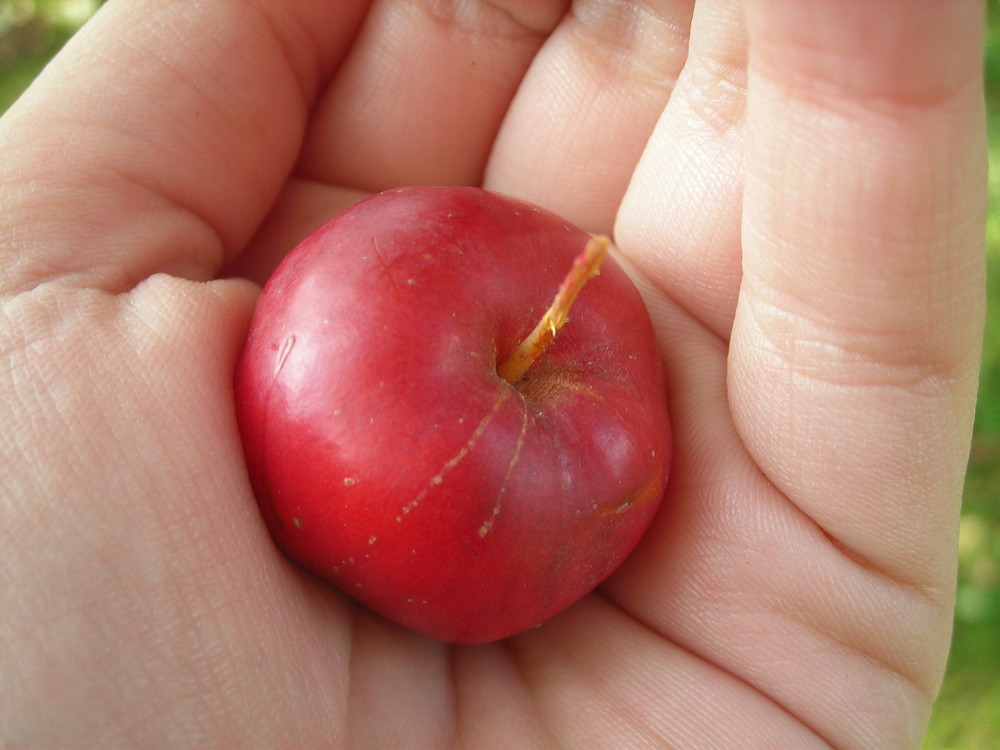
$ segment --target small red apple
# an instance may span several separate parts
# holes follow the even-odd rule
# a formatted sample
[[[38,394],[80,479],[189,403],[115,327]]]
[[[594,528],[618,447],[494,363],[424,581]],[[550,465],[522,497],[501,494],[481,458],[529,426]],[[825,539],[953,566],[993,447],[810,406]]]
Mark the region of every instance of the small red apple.
[[[302,242],[272,275],[260,298],[235,380],[237,413],[252,485],[272,536],[288,556],[392,621],[440,640],[462,644],[496,640],[535,627],[592,590],[622,563],[647,528],[663,497],[671,446],[662,371],[648,314],[631,280],[610,257],[573,306],[571,322],[553,339],[581,285],[596,271],[606,245],[540,208],[474,188],[404,188],[377,195],[350,208]]]

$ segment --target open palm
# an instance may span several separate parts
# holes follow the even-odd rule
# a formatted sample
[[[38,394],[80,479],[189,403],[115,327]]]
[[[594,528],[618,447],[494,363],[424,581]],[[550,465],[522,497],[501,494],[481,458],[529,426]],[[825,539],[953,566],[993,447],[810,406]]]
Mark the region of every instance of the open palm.
[[[971,0],[662,0],[642,3],[388,0],[365,3],[110,1],[0,123],[0,355],[0,519],[0,740],[16,745],[371,747],[906,747],[918,744],[947,654],[959,494],[968,444],[980,331],[983,134],[979,64],[980,4]],[[474,184],[535,201],[592,231],[611,233],[639,282],[657,328],[667,374],[677,454],[665,505],[637,552],[601,589],[536,631],[486,647],[450,647],[400,630],[357,607],[286,562],[268,540],[250,492],[233,413],[231,377],[258,286],[279,257],[312,228],[365,194],[402,184]]]

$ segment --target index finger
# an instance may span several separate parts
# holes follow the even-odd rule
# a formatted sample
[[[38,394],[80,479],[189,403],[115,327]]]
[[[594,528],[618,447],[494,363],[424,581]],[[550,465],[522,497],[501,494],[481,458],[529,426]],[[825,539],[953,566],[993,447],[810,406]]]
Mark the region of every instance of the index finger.
[[[970,431],[983,307],[983,221],[986,165],[980,53],[982,4],[976,0],[853,0],[838,2],[747,2],[753,64],[748,105],[749,143],[743,241],[743,284],[732,337],[730,391],[736,423],[766,476],[846,550],[890,577],[927,589],[948,590],[952,537],[941,530],[954,528]]]

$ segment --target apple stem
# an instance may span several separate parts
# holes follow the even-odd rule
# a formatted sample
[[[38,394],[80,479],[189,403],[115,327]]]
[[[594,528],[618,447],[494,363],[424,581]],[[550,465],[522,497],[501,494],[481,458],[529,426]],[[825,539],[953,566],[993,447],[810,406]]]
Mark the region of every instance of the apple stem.
[[[591,239],[580,254],[575,258],[552,303],[535,327],[507,359],[498,366],[497,371],[499,376],[512,385],[519,382],[534,362],[552,342],[556,334],[567,320],[570,308],[586,282],[597,273],[608,251],[610,240],[607,236],[598,236]]]

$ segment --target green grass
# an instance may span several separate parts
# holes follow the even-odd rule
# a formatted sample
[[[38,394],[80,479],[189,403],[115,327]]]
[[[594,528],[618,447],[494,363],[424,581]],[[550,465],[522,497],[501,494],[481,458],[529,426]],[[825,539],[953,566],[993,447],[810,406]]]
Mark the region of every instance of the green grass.
[[[1000,495],[1000,438],[996,433],[978,433],[976,438],[967,478],[965,500],[961,525],[960,572],[952,651],[945,681],[933,714],[924,746],[925,750],[982,750],[996,746],[1000,738],[1000,637],[1000,507],[996,500]]]
[[[6,110],[32,81],[51,58],[78,28],[80,24],[94,12],[101,0],[0,0],[0,113]]]
[[[959,582],[952,650],[945,681],[929,727],[923,750],[981,750],[1000,746],[1000,300],[1000,0],[990,0],[984,59],[987,101],[990,114],[990,208],[986,227],[988,276],[988,311],[975,435],[966,484],[961,527]],[[13,102],[97,2],[93,0],[0,0],[0,113]]]

